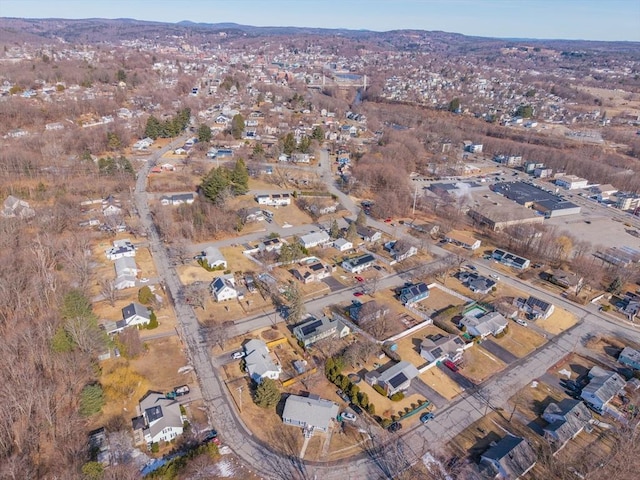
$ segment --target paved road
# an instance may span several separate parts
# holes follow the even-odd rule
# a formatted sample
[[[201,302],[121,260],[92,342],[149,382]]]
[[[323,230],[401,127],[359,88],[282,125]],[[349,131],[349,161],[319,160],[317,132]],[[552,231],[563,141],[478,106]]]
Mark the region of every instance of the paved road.
[[[375,461],[365,455],[328,463],[303,462],[293,456],[277,454],[254,437],[241,421],[219,376],[218,363],[211,356],[192,309],[180,300],[181,285],[152,221],[145,190],[146,178],[148,172],[162,152],[156,152],[139,175],[134,196],[143,225],[148,230],[150,247],[157,265],[159,276],[164,279],[167,290],[174,300],[182,339],[187,344],[190,360],[199,378],[203,397],[216,428],[221,432],[222,440],[251,468],[267,478],[282,479],[303,479],[322,478],[326,480],[359,478],[376,479],[384,476]],[[427,424],[402,431],[402,445],[408,462],[417,461],[422,454],[434,445],[425,443],[425,431],[429,438],[437,438],[441,446],[491,409],[508,407],[507,400],[516,391],[529,384],[532,379],[542,377],[549,368],[569,352],[583,349],[581,342],[587,334],[601,333],[624,336],[638,340],[640,336],[638,329],[606,319],[592,305],[584,307],[571,304],[558,297],[520,280],[506,277],[503,282],[532,293],[572,312],[582,318],[579,325],[558,336],[526,358],[515,361],[500,374],[477,386],[470,386],[457,400],[438,410],[436,418]],[[236,322],[234,333],[240,334],[272,324],[274,313],[268,312],[263,315]],[[307,303],[308,311],[317,311],[330,304],[351,297],[354,286]],[[332,184],[327,186],[354,215],[358,209],[353,201]],[[369,225],[391,234],[407,235],[401,230],[369,218]],[[404,281],[403,274],[389,275],[380,281],[380,288],[388,288]],[[327,151],[323,151],[321,157],[322,169],[330,168]],[[490,264],[478,262],[481,270],[495,273]],[[449,253],[435,246],[434,252],[441,255]],[[232,243],[239,243],[240,239],[232,239]]]

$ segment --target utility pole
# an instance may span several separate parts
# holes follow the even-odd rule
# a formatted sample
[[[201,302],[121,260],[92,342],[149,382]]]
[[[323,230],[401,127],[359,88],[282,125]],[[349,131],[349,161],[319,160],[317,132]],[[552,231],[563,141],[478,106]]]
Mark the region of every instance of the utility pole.
[[[412,210],[412,214],[415,218],[415,211],[417,199],[418,189],[418,185],[416,185],[414,193],[413,206]]]
[[[242,412],[242,394],[243,388],[241,385],[239,388],[238,386],[239,398],[239,410],[241,414]]]

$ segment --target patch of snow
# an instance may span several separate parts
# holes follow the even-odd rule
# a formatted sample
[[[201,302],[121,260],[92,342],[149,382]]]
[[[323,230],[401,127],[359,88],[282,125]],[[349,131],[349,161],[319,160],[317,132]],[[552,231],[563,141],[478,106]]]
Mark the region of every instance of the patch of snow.
[[[561,375],[563,375],[570,379],[571,377],[571,371],[564,369],[563,369],[558,372]]]
[[[235,471],[235,467],[230,461],[226,459],[222,459],[215,465],[217,470],[217,476],[227,478],[234,477],[236,472]]]
[[[531,386],[531,388],[537,388],[538,384],[538,382],[536,381],[532,381]]]

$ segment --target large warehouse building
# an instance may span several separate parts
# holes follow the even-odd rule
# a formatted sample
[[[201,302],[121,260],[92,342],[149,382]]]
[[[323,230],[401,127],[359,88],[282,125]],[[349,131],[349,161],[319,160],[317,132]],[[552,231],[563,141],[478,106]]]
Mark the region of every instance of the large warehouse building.
[[[533,210],[508,200],[501,196],[491,192],[473,196],[473,204],[469,207],[468,215],[476,221],[481,226],[494,230],[501,230],[510,226],[522,224],[538,224],[543,223],[544,217]]]

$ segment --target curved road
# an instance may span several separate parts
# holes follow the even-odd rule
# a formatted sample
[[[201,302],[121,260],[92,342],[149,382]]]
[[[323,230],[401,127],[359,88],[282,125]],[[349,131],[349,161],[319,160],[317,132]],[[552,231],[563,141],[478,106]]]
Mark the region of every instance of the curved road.
[[[188,347],[190,360],[196,371],[210,418],[221,432],[225,443],[255,472],[271,479],[317,479],[330,480],[390,478],[381,462],[365,454],[340,461],[323,463],[302,461],[294,455],[276,453],[253,436],[242,422],[219,375],[219,366],[212,357],[207,344],[202,337],[197,319],[191,307],[181,301],[181,285],[177,273],[170,262],[167,250],[160,239],[151,217],[146,190],[146,179],[151,168],[162,154],[173,146],[169,145],[153,155],[138,174],[134,197],[141,221],[148,233],[150,248],[158,269],[159,276],[164,279],[167,292],[174,301],[181,337]],[[581,349],[581,342],[586,334],[607,333],[640,339],[640,332],[633,327],[611,321],[597,312],[593,306],[582,307],[571,304],[560,297],[516,279],[504,278],[504,282],[523,288],[576,314],[582,319],[579,325],[556,337],[528,357],[518,360],[504,371],[471,391],[466,392],[448,406],[439,410],[434,421],[404,431],[400,441],[403,454],[409,463],[417,462],[422,454],[434,446],[431,442],[437,438],[436,449],[462,431],[470,424],[484,415],[488,408],[506,408],[508,399],[513,393],[544,373],[563,356],[572,351]],[[335,194],[354,216],[357,208],[353,201],[335,186],[327,150],[321,152],[322,171],[330,192]],[[236,323],[236,331],[248,331],[271,324],[273,312]],[[336,293],[310,302],[309,307],[316,308],[335,300],[334,296],[345,292]],[[369,224],[392,235],[395,229],[386,224],[369,219]],[[402,275],[392,275],[384,279],[385,283],[402,282]],[[479,263],[482,270],[493,271],[490,265]],[[434,247],[440,254],[446,251]]]

